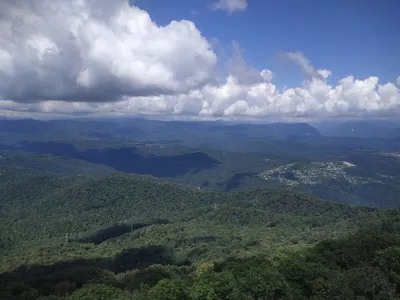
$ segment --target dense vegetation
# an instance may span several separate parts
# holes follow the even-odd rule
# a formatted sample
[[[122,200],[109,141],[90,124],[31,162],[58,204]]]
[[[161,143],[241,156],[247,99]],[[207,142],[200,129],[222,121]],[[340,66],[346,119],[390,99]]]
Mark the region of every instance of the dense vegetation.
[[[259,188],[283,188],[306,193],[332,201],[349,204],[366,205],[387,208],[400,208],[400,145],[398,135],[400,123],[383,121],[339,122],[315,124],[319,129],[304,123],[290,124],[279,123],[269,124],[247,124],[220,121],[210,122],[191,122],[151,120],[140,118],[95,121],[91,120],[58,120],[46,121],[24,120],[0,120],[0,152],[9,152],[8,160],[0,160],[0,169],[27,170],[44,173],[68,175],[87,174],[104,174],[116,171],[150,175],[170,181],[209,190],[230,191]],[[267,180],[260,178],[259,173],[292,163],[306,166],[315,162],[338,162],[348,161],[356,166],[345,170],[347,176],[356,180],[343,180],[337,177],[325,178],[317,184],[298,182],[294,185],[289,185],[275,178]],[[23,157],[14,153],[25,151],[39,156]],[[320,131],[328,135],[323,137]]]
[[[374,207],[399,207],[400,183],[399,145],[395,129],[384,140],[368,132],[367,138],[352,133],[345,137],[324,137],[314,128],[306,124],[236,124],[221,122],[171,122],[137,119],[112,121],[62,121],[0,120],[0,300],[42,300],[195,299],[313,299],[368,299],[383,300],[400,298],[400,209],[379,209]],[[347,161],[356,166],[337,170],[342,175],[313,184],[299,183],[289,187],[281,177],[294,181],[320,162],[336,162]],[[289,168],[266,180],[259,176],[260,172],[291,164],[300,169],[301,173]],[[130,175],[116,171],[151,175],[185,185],[177,185],[146,176]],[[342,204],[320,200],[306,194],[313,194]],[[366,204],[372,207],[356,207],[345,204]]]
[[[363,149],[352,149],[333,156],[316,155],[312,160],[311,155],[304,157],[286,156],[277,149],[275,154],[247,152],[231,152],[212,149],[200,149],[183,147],[167,143],[152,143],[114,142],[106,148],[101,148],[103,141],[91,141],[90,145],[77,141],[73,144],[54,142],[37,142],[12,145],[0,145],[0,156],[5,153],[0,160],[0,168],[26,169],[53,174],[105,174],[114,171],[151,175],[170,181],[212,190],[228,191],[259,188],[292,188],[276,178],[264,180],[258,176],[261,172],[294,163],[300,169],[312,168],[314,162],[335,162],[348,161],[356,166],[344,169],[346,176],[355,180],[343,180],[333,174],[331,178],[325,178],[317,184],[309,184],[299,183],[292,187],[294,191],[309,193],[321,198],[342,203],[391,208],[400,208],[399,196],[400,192],[400,160],[396,153],[384,153]],[[26,151],[25,156],[19,153]]]
[[[101,164],[95,164],[80,160],[66,157],[49,155],[34,155],[21,151],[0,151],[0,172],[10,171],[16,173],[39,173],[61,175],[84,175],[82,174],[103,175],[116,172],[111,168]]]
[[[0,299],[69,299],[292,299],[395,299],[400,291],[400,230],[400,215],[398,210],[383,210],[365,207],[355,207],[319,200],[312,197],[279,190],[260,190],[225,193],[212,192],[176,185],[151,178],[119,173],[102,177],[85,176],[63,177],[17,172],[6,170],[0,177],[0,255]]]

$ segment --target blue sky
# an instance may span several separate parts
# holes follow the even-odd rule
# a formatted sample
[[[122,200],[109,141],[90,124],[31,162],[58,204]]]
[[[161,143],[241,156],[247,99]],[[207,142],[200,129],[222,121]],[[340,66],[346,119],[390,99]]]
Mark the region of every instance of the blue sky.
[[[0,86],[0,115],[24,117],[36,116],[49,118],[82,115],[108,116],[131,115],[157,115],[206,119],[211,118],[306,119],[345,118],[400,118],[400,0],[168,0],[35,0],[33,5],[31,1],[0,1]]]
[[[173,20],[187,19],[192,20],[203,35],[210,39],[217,38],[222,44],[227,45],[233,40],[237,41],[244,50],[246,61],[255,67],[272,69],[276,75],[276,80],[285,85],[298,84],[300,73],[284,64],[278,58],[280,53],[300,51],[311,61],[316,68],[325,68],[333,71],[329,81],[334,82],[348,75],[353,75],[357,78],[363,79],[372,76],[378,76],[382,82],[395,82],[400,72],[400,0],[337,0],[327,1],[305,0],[248,0],[247,10],[228,14],[221,10],[215,11],[209,10],[209,0],[135,0],[135,4],[148,12],[154,21],[164,26]]]

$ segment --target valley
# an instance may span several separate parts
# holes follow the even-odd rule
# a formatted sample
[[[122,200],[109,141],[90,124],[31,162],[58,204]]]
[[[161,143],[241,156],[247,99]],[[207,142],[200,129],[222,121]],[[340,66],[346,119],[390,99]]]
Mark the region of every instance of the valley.
[[[394,299],[399,292],[400,202],[400,164],[394,142],[389,140],[368,148],[342,138],[331,147],[332,139],[311,132],[308,126],[266,125],[275,135],[262,137],[263,126],[240,125],[242,135],[220,141],[220,132],[231,132],[219,123],[190,123],[180,131],[174,124],[146,120],[145,127],[135,126],[136,132],[147,139],[120,138],[117,133],[102,127],[110,124],[70,121],[54,122],[54,132],[37,120],[25,128],[24,121],[11,123],[16,133],[1,136],[0,154],[0,299],[15,300],[76,300],[101,298],[105,300],[202,299],[244,299],[272,295],[269,299],[326,299],[351,295],[371,299],[369,295],[383,299]],[[176,139],[171,135],[147,140],[148,134],[163,126],[173,126]],[[203,139],[184,139],[192,125]],[[39,139],[44,129],[48,138]],[[214,129],[214,136],[207,135],[210,128]],[[96,132],[88,131],[87,127],[96,127]]]
[[[148,141],[92,140],[82,139],[63,141],[56,140],[43,142],[27,141],[11,144],[0,144],[0,154],[8,154],[7,160],[0,161],[7,167],[25,168],[23,160],[28,164],[32,160],[40,160],[36,168],[46,172],[45,168],[51,168],[52,160],[57,164],[66,159],[77,164],[90,165],[92,170],[86,172],[103,174],[117,171],[138,174],[149,175],[173,182],[215,191],[228,191],[258,188],[289,188],[295,191],[310,193],[328,200],[349,204],[353,203],[384,207],[400,207],[400,203],[396,194],[400,189],[400,162],[395,152],[385,152],[373,149],[353,147],[345,147],[340,151],[321,153],[320,148],[304,141],[298,143],[296,147],[307,147],[307,153],[287,154],[283,151],[289,147],[283,140],[279,148],[271,148],[267,146],[265,151],[245,151],[223,150],[218,148],[186,146],[172,141]],[[371,194],[365,195],[362,190],[371,186]],[[277,140],[270,140],[271,144],[275,144]],[[72,169],[70,174],[77,174]],[[34,170],[35,166],[29,166]]]

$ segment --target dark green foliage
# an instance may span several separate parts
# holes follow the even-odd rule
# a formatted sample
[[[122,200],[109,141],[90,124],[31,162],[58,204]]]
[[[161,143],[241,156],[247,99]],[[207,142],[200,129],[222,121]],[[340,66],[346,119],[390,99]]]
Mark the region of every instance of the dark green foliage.
[[[132,296],[129,292],[113,287],[109,285],[101,284],[89,284],[84,286],[78,290],[74,291],[71,295],[61,299],[70,300],[132,300]]]
[[[110,227],[98,231],[92,236],[79,239],[78,242],[85,243],[90,243],[99,244],[105,241],[119,236],[129,232],[133,232],[135,230],[156,224],[167,224],[170,222],[167,220],[157,220],[151,223],[121,224],[117,224]]]
[[[183,275],[161,279],[154,285],[144,285],[133,295],[140,295],[141,299],[314,299],[396,299],[397,294],[395,283],[383,266],[375,266],[376,259],[382,259],[378,251],[371,251],[371,256],[359,258],[356,263],[357,267],[344,266],[338,261],[329,259],[326,252],[338,250],[344,255],[354,256],[355,252],[346,246],[349,242],[362,247],[364,243],[358,244],[357,241],[362,237],[373,240],[379,233],[371,234],[363,232],[345,239],[320,243],[316,247],[303,251],[277,255],[273,263],[267,259],[259,257],[240,259],[233,258],[223,262],[211,265],[203,271],[195,273],[191,276]],[[388,252],[393,249],[390,242],[384,245],[381,240],[376,246],[372,240],[371,247],[376,248],[386,247]],[[349,251],[342,253],[343,247]]]
[[[145,155],[138,153],[136,148],[128,147],[109,148],[99,149],[91,149],[79,151],[71,144],[52,142],[33,142],[31,143],[23,143],[13,146],[0,145],[0,147],[11,150],[19,150],[31,152],[38,154],[50,154],[56,156],[68,157],[77,160],[82,160],[94,164],[104,165],[118,171],[140,174],[147,174],[158,177],[171,177],[182,176],[189,172],[197,172],[203,169],[210,169],[221,163],[209,157],[204,153],[198,152],[181,154],[173,156],[167,156]]]
[[[6,172],[23,173],[39,173],[61,175],[97,174],[102,175],[113,173],[114,169],[102,165],[94,164],[81,160],[74,159],[66,157],[60,157],[49,155],[33,155],[29,153],[14,151],[0,151],[0,172],[2,173]]]
[[[88,174],[103,174],[119,171],[156,176],[170,181],[210,190],[231,191],[252,188],[284,188],[312,194],[321,198],[341,203],[391,208],[400,208],[399,198],[400,190],[400,161],[398,157],[399,147],[397,140],[368,139],[337,137],[323,137],[308,124],[267,124],[259,125],[192,122],[187,123],[138,120],[128,122],[95,122],[53,121],[48,123],[51,127],[44,126],[47,123],[25,120],[20,123],[11,121],[12,133],[5,136],[6,141],[2,143],[2,136],[0,131],[0,149],[9,153],[11,157],[0,159],[0,173],[3,169],[19,171],[24,168],[31,171],[65,175]],[[305,167],[314,162],[340,162],[344,160],[353,163],[356,167],[346,168],[345,173],[353,180],[345,180],[341,177],[330,176],[315,184],[302,183],[294,187],[281,182],[278,177],[293,180],[298,179],[293,171],[289,171],[279,174],[273,179],[265,180],[258,176],[261,172],[292,163]],[[34,135],[28,127],[29,136],[23,133],[24,123],[29,124],[43,135]],[[21,149],[42,155],[15,158]],[[56,156],[46,155],[50,153]]]
[[[364,207],[355,207],[319,200],[310,196],[279,190],[260,190],[223,193],[205,191],[164,182],[151,178],[118,173],[102,177],[83,176],[75,177],[63,177],[7,172],[0,177],[0,238],[1,242],[0,299],[44,300],[107,299],[288,299],[396,299],[400,285],[400,268],[399,249],[400,215],[398,210],[386,210]]]

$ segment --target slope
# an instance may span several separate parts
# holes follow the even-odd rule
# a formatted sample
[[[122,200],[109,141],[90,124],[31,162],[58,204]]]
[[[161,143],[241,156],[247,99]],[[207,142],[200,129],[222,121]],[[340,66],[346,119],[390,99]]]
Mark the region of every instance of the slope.
[[[265,276],[276,276],[281,290],[289,281],[287,273],[277,270],[268,261],[286,253],[303,252],[322,240],[344,238],[361,230],[374,230],[388,227],[392,232],[391,241],[398,234],[399,210],[382,210],[364,207],[352,207],[320,200],[309,196],[277,190],[262,190],[228,193],[209,192],[164,182],[152,178],[119,173],[101,177],[61,177],[29,174],[28,175],[8,173],[1,176],[0,187],[0,212],[1,262],[0,287],[2,299],[35,299],[40,296],[53,297],[40,299],[62,299],[68,294],[65,299],[96,299],[98,293],[108,295],[105,299],[130,299],[134,293],[138,299],[164,299],[159,296],[177,289],[176,282],[153,295],[152,288],[165,283],[166,278],[191,281],[184,283],[195,289],[194,293],[201,296],[174,296],[167,299],[219,299],[228,292],[219,292],[211,298],[204,295],[222,270],[238,267],[249,264],[254,268],[258,264],[251,261],[255,256],[262,260],[259,264],[269,268]],[[246,295],[260,295],[246,290],[240,290],[238,296],[229,299],[242,299]],[[240,259],[226,266],[224,260]],[[204,271],[208,278],[194,276]],[[384,249],[398,245],[385,243]],[[198,291],[201,281],[205,285]],[[267,299],[282,299],[278,296]],[[301,261],[302,254],[295,259]],[[251,282],[257,278],[251,275]],[[146,285],[139,284],[145,279]],[[231,286],[223,281],[222,285]]]

